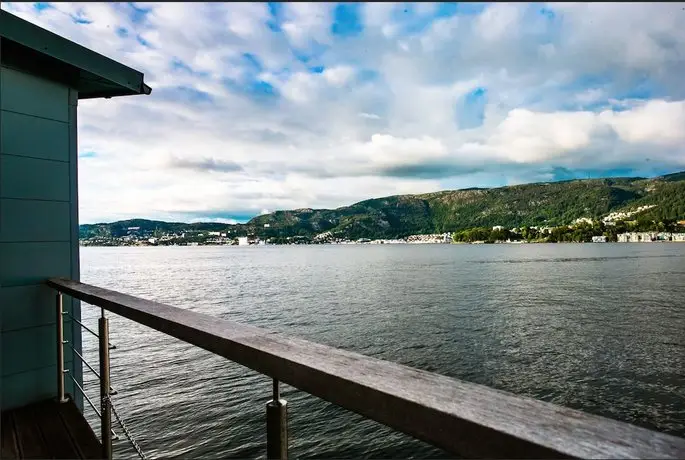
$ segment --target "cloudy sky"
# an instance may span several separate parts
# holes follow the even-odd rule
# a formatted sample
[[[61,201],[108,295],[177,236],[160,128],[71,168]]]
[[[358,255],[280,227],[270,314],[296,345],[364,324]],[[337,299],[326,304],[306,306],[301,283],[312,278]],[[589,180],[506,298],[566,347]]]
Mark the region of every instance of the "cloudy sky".
[[[335,207],[378,196],[478,186],[498,186],[528,182],[617,175],[653,175],[685,169],[685,3],[608,4],[552,3],[543,4],[359,3],[354,4],[316,3],[133,3],[127,4],[3,3],[1,8],[143,72],[153,94],[79,102],[79,149],[80,213],[82,224],[133,217],[188,220],[244,221],[262,212],[303,207]]]

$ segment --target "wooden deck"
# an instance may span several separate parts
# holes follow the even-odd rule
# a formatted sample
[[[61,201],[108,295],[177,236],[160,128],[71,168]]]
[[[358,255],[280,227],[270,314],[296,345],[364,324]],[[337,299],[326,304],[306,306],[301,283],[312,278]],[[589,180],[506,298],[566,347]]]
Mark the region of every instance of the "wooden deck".
[[[2,413],[1,422],[1,444],[0,459],[91,459],[102,458],[102,451],[100,442],[80,411],[71,399],[61,404],[53,400],[48,400],[11,410]]]

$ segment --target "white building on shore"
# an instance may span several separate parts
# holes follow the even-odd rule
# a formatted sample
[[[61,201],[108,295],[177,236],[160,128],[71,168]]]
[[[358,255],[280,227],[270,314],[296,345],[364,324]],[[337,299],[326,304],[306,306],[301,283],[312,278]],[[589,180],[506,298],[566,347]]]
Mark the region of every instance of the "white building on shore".
[[[655,239],[656,235],[655,233],[645,232],[628,232],[630,233],[625,233],[617,235],[617,242],[651,242]]]
[[[617,235],[617,242],[655,242],[662,241],[685,242],[685,233],[655,232],[630,232]]]

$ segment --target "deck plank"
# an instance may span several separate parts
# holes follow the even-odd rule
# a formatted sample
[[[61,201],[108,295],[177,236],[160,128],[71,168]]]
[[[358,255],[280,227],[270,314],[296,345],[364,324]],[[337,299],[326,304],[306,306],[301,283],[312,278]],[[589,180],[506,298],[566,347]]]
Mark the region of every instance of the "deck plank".
[[[49,448],[53,458],[60,459],[73,459],[79,457],[79,453],[74,445],[70,435],[59,413],[58,404],[53,402],[44,402],[43,404],[33,406],[33,410],[41,432]],[[69,404],[68,402],[62,404]]]
[[[69,403],[61,404],[58,407],[59,414],[68,430],[74,444],[78,450],[80,458],[87,459],[97,459],[102,458],[102,446],[89,424],[73,402],[69,400]]]
[[[28,459],[37,459],[52,458],[39,428],[32,410],[32,406],[26,406],[21,408],[14,410],[12,414],[15,420],[15,426],[20,452],[19,458]]]
[[[18,459],[20,457],[14,424],[14,417],[10,412],[2,414],[0,430],[1,430],[0,447],[0,458],[5,459]]]
[[[101,458],[101,445],[95,434],[73,401],[69,399],[66,403],[58,403],[54,400],[46,400],[26,406],[2,412],[2,448],[0,458],[17,459],[66,459],[83,458],[92,459]]]

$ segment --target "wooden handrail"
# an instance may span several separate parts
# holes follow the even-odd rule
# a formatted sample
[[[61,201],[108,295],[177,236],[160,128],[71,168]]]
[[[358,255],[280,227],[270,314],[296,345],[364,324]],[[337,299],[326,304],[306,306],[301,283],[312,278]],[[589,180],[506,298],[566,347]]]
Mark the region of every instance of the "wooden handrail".
[[[460,456],[475,458],[685,458],[685,439],[653,431],[625,423],[429,372],[226,320],[74,281],[54,278],[47,281],[49,286],[72,297],[102,308],[209,351],[287,384]]]

